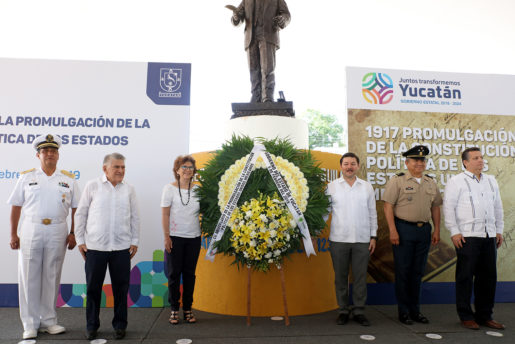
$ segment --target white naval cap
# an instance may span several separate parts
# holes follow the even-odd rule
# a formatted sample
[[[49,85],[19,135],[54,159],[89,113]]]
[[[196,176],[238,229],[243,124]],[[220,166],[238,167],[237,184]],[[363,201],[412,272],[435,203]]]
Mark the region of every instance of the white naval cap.
[[[56,135],[48,134],[46,135],[42,135],[35,138],[33,142],[33,146],[36,151],[37,151],[42,148],[50,147],[58,149],[61,147],[62,142],[60,137]]]

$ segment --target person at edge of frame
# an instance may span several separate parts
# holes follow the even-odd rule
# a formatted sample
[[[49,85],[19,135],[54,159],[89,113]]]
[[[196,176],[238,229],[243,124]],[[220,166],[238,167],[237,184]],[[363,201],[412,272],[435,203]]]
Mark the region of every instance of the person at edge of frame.
[[[19,251],[18,275],[19,283],[18,287],[20,315],[24,330],[22,335],[23,339],[35,339],[39,331],[54,334],[64,333],[66,329],[57,323],[56,305],[62,269],[67,246],[69,250],[75,248],[74,225],[73,215],[78,205],[80,192],[74,175],[66,170],[58,170],[59,150],[62,143],[59,136],[48,134],[36,138],[33,142],[33,147],[37,152],[36,156],[40,161],[40,168],[34,168],[22,173],[8,201],[11,206],[11,248]],[[19,237],[17,231],[22,209],[24,214]],[[67,218],[71,207],[72,213],[70,231],[68,232]]]
[[[503,208],[498,184],[494,176],[483,174],[484,162],[480,149],[475,146],[464,150],[461,156],[465,171],[451,178],[445,187],[443,207],[446,227],[451,233],[451,238],[456,250],[457,260],[455,278],[457,312],[463,327],[474,330],[479,330],[479,324],[494,329],[505,329],[506,326],[492,319],[497,279],[497,270],[496,266],[497,250],[503,243],[503,231],[504,227]],[[472,309],[471,303],[472,289],[474,293],[475,313]]]

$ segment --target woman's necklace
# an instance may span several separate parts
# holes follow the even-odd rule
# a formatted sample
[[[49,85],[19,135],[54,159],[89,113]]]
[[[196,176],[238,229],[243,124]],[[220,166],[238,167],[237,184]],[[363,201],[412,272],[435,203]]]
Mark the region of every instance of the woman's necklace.
[[[178,183],[179,185],[179,193],[181,202],[183,205],[184,206],[188,205],[190,200],[191,181],[191,179],[189,180],[188,189],[188,198],[186,203],[185,204],[182,198],[180,182]]]

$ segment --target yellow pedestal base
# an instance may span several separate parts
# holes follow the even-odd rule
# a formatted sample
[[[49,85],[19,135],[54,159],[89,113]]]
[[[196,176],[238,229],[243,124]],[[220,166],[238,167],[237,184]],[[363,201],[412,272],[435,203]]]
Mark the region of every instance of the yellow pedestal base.
[[[326,229],[321,238],[316,238],[315,250],[318,255],[307,258],[305,252],[293,253],[289,258],[285,259],[283,264],[289,313],[293,316],[319,313],[332,310],[337,308],[334,286],[334,273],[327,242],[328,230]],[[205,260],[206,248],[203,244],[196,272],[197,277],[194,298],[194,308],[204,311],[221,314],[243,316],[247,315],[247,268],[243,267],[238,270],[237,266],[231,264],[234,260],[233,256],[216,255],[214,262]],[[274,266],[268,273],[253,272],[251,278],[251,316],[268,316],[283,315],[284,311],[281,288],[280,274]],[[337,176],[340,155],[320,152],[312,152],[315,158],[321,162],[321,167],[328,170],[328,176]],[[202,168],[211,157],[210,152],[194,153],[198,168]]]
[[[289,315],[301,315],[319,313],[337,308],[334,287],[334,273],[326,239],[318,239],[324,252],[317,251],[317,256],[306,257],[305,253],[294,253],[284,260],[283,267],[284,271]],[[196,272],[197,277],[194,298],[194,307],[200,310],[220,314],[245,316],[247,312],[247,267],[238,269],[236,265],[231,265],[235,258],[228,256],[216,255],[214,262],[205,260],[206,249],[202,248]],[[252,272],[251,279],[251,310],[252,316],[268,316],[283,315],[284,311],[279,270],[272,266],[268,273]]]

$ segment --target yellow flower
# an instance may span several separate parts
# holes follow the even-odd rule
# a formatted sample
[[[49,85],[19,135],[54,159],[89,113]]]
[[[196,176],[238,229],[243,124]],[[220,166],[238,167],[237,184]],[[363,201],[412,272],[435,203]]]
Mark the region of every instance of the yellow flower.
[[[238,241],[245,243],[245,244],[249,244],[251,239],[250,234],[248,232],[244,232],[246,233],[243,233],[240,240]]]

